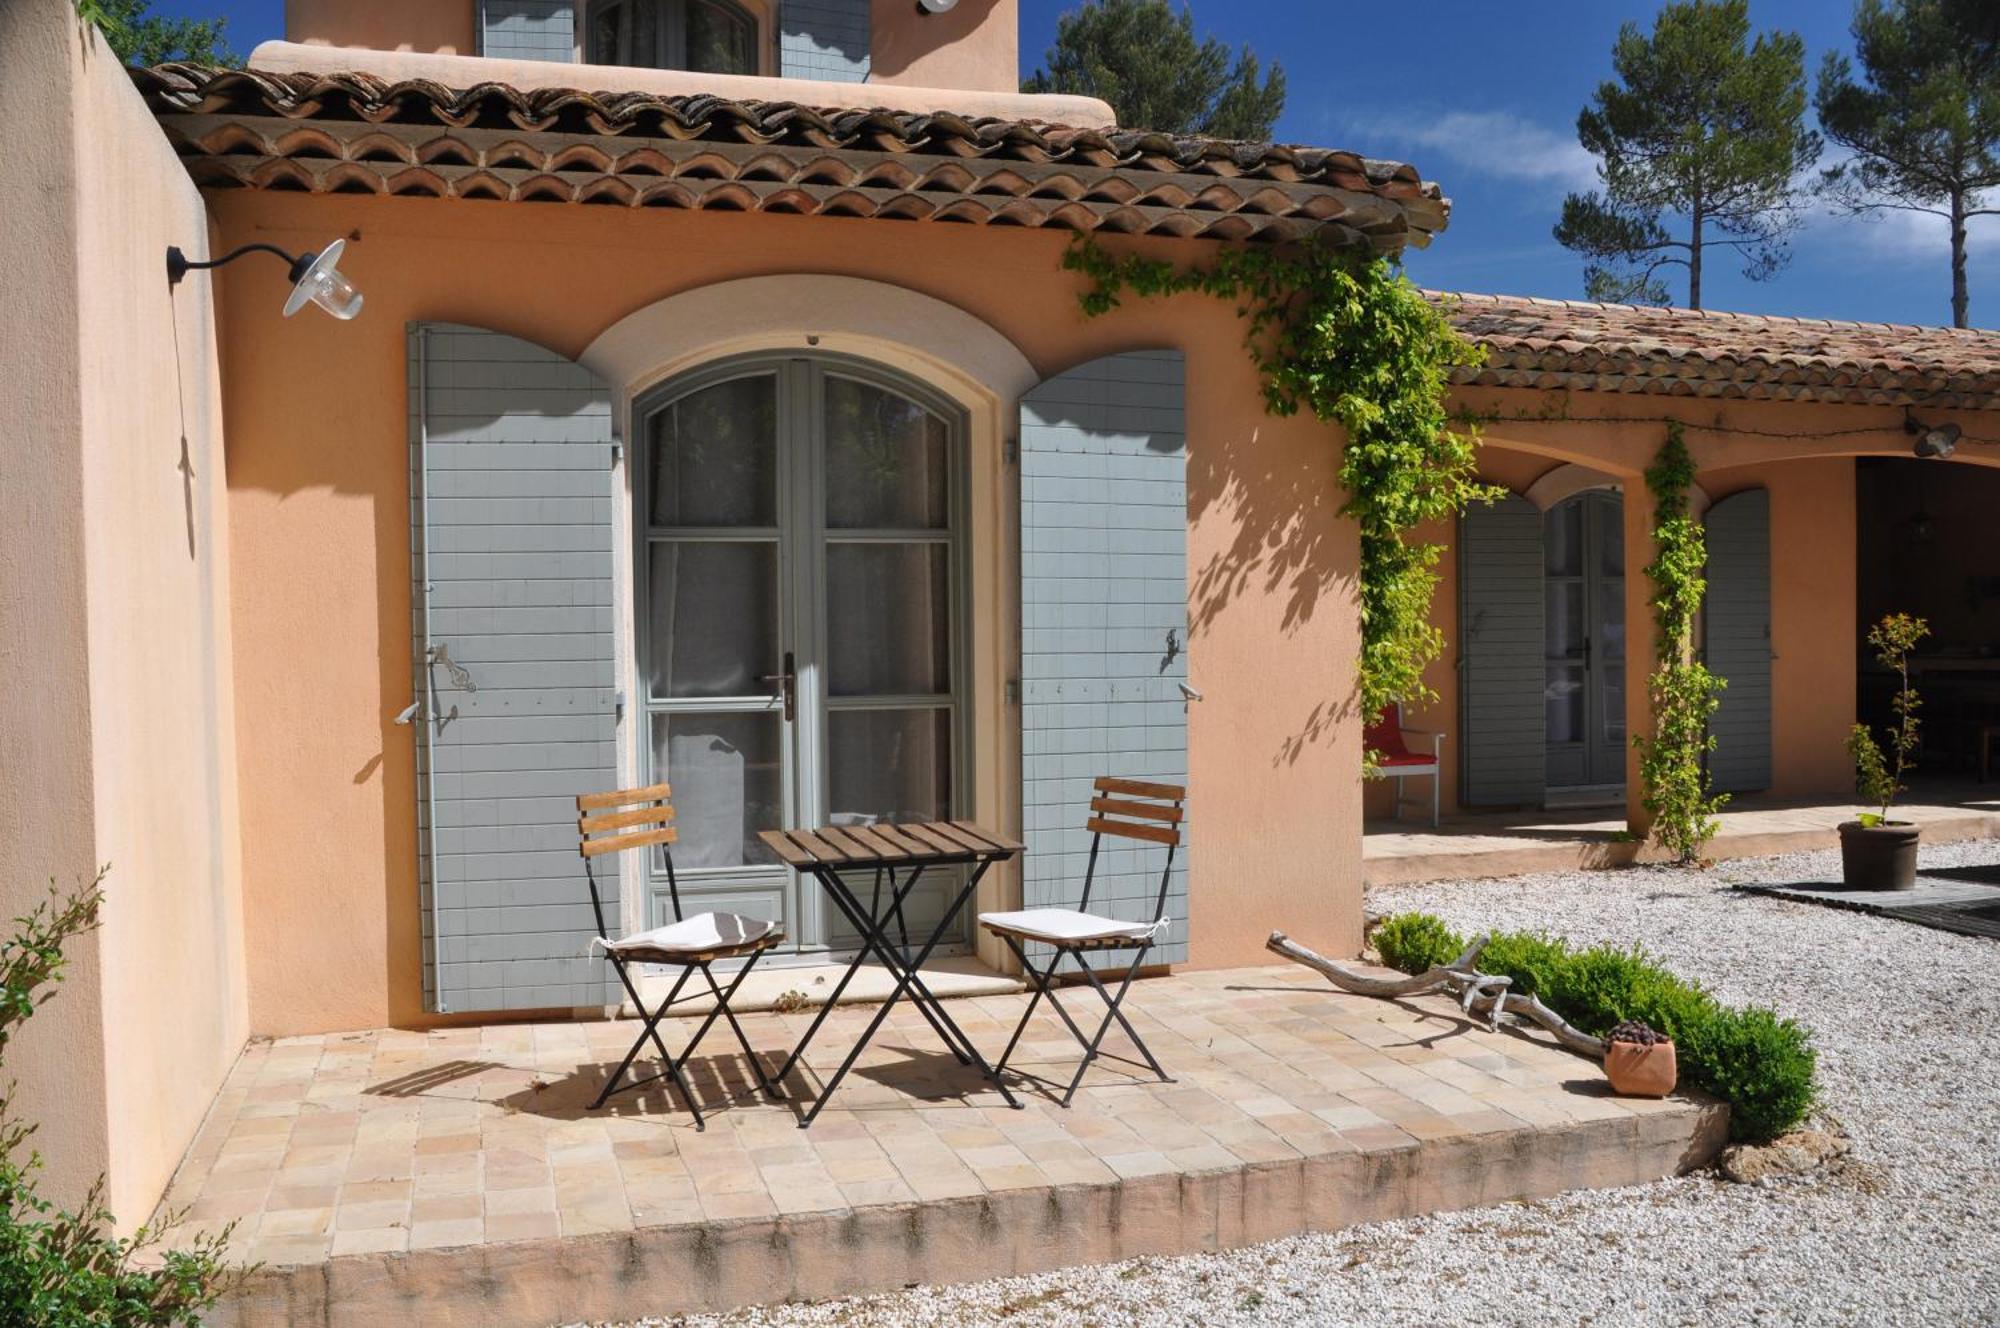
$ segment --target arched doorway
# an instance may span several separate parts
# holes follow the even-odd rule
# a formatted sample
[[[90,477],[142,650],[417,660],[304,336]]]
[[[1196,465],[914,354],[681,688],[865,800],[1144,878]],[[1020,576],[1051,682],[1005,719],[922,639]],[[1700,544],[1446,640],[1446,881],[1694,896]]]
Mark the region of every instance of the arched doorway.
[[[634,402],[635,631],[646,772],[652,782],[671,783],[680,817],[675,863],[685,907],[722,909],[779,920],[801,952],[838,949],[851,939],[815,889],[805,888],[757,840],[757,831],[791,825],[865,824],[878,819],[935,819],[966,814],[965,424],[958,408],[923,385],[859,359],[825,354],[735,358],[672,380]],[[946,882],[942,877],[912,895],[906,922],[918,934],[934,924]],[[648,916],[664,919],[664,872],[649,873]]]
[[[1547,802],[1551,805],[1613,804],[1623,800],[1626,746],[1625,571],[1622,497],[1616,490],[1592,489],[1566,498],[1544,512],[1545,741]]]

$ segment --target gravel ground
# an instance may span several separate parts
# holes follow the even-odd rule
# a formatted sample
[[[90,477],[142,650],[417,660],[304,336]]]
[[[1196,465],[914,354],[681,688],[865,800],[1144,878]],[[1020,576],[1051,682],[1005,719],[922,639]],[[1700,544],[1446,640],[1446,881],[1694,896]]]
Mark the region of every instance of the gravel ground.
[[[1707,1325],[1737,1324],[2000,1325],[2000,987],[1996,943],[1829,908],[1730,892],[1734,881],[1837,880],[1837,855],[1819,853],[1724,864],[1705,873],[1658,868],[1388,888],[1369,893],[1370,911],[1433,910],[1461,929],[1545,929],[1583,943],[1644,937],[1657,959],[1733,1003],[1766,1003],[1814,1028],[1820,1053],[1823,1116],[1853,1136],[1852,1157],[1819,1174],[1739,1187],[1702,1175],[1627,1189],[1366,1226],[1215,1255],[1153,1259],[966,1286],[646,1323],[650,1326],[844,1325],[873,1328],[1000,1323],[1027,1328],[1079,1325]],[[1925,868],[2000,864],[2000,842],[1926,848]]]

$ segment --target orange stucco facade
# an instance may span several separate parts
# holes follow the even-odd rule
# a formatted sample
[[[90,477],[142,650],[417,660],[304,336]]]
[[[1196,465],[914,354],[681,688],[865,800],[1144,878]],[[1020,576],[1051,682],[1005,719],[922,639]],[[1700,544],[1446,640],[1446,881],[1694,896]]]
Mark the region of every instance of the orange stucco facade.
[[[1843,794],[1853,783],[1843,743],[1855,717],[1857,648],[1863,629],[1857,615],[1857,456],[1909,457],[1910,445],[1901,408],[1538,392],[1487,388],[1456,392],[1456,403],[1484,419],[1481,479],[1522,495],[1563,466],[1586,466],[1623,493],[1626,542],[1625,615],[1628,633],[1627,729],[1643,733],[1650,726],[1641,670],[1651,657],[1649,583],[1642,576],[1652,513],[1641,475],[1663,439],[1664,420],[1680,420],[1707,501],[1750,488],[1768,489],[1771,505],[1772,797],[1795,798]],[[1454,741],[1461,725],[1459,659],[1460,590],[1455,528],[1442,522],[1422,532],[1445,549],[1432,616],[1448,646],[1424,677],[1436,700],[1409,711],[1408,726],[1447,734],[1442,803],[1447,811],[1460,810],[1461,769]],[[1392,816],[1394,790],[1386,782],[1371,786],[1364,797],[1370,817]],[[1644,824],[1635,757],[1627,762],[1628,811],[1635,825]],[[1994,464],[1988,457],[1972,455],[1950,464]]]
[[[1187,354],[1192,677],[1207,699],[1190,709],[1191,776],[1203,817],[1190,862],[1192,962],[1209,967],[1254,961],[1269,930],[1281,926],[1344,953],[1359,945],[1359,727],[1344,721],[1358,631],[1352,595],[1356,537],[1336,510],[1337,436],[1314,422],[1268,418],[1231,308],[1200,297],[1088,321],[1076,309],[1077,280],[1060,269],[1060,234],[727,214],[631,212],[270,193],[214,197],[221,244],[260,239],[301,248],[351,233],[348,267],[370,301],[357,321],[275,320],[283,274],[243,268],[223,287],[227,402],[245,871],[259,884],[248,904],[251,1005],[255,1029],[268,1034],[423,1022],[412,732],[391,722],[409,700],[410,618],[405,323],[433,319],[510,332],[574,358],[621,318],[679,291],[770,274],[833,274],[906,287],[958,307],[1012,342],[1042,376],[1124,348],[1172,346]],[[1019,811],[1003,799],[981,810],[1011,824]],[[839,311],[798,310],[801,332]],[[976,619],[1003,611],[992,599],[971,605]],[[1274,695],[1271,676],[1299,681]]]

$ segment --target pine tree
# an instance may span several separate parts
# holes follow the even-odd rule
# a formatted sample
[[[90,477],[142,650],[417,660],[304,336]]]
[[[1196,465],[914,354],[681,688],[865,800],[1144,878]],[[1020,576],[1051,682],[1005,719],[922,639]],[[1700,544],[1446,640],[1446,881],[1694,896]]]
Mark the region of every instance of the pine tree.
[[[1663,304],[1670,298],[1661,272],[1676,265],[1687,269],[1687,304],[1700,309],[1705,258],[1710,247],[1733,250],[1750,280],[1769,280],[1789,261],[1788,237],[1799,221],[1795,180],[1820,154],[1820,137],[1805,127],[1804,46],[1796,33],[1770,32],[1751,39],[1746,0],[1677,0],[1662,7],[1650,36],[1633,23],[1623,25],[1612,51],[1616,81],[1604,81],[1578,119],[1579,140],[1598,160],[1602,190],[1567,196],[1554,235],[1560,243],[1586,257],[1586,289],[1593,299]]]
[[[1064,93],[1096,97],[1111,104],[1122,126],[1238,140],[1268,140],[1285,103],[1286,81],[1282,68],[1274,62],[1266,76],[1257,57],[1246,45],[1233,58],[1227,45],[1214,37],[1197,41],[1189,8],[1176,15],[1166,0],[1088,0],[1079,8],[1059,18],[1056,42],[1045,55],[1045,65],[1022,85],[1029,93]]]
[[[1988,0],[1858,0],[1851,23],[1862,73],[1858,82],[1848,58],[1829,52],[1818,75],[1817,104],[1825,135],[1854,155],[1823,173],[1823,184],[1836,205],[1853,214],[1899,209],[1943,217],[1949,226],[1953,326],[1968,327],[1969,297],[1966,267],[1967,221],[2000,211],[1984,205],[1986,191],[2000,185],[2000,6]]]
[[[172,18],[149,14],[150,0],[76,0],[79,14],[98,27],[115,54],[127,65],[150,66],[174,61],[235,67],[243,63],[224,41],[227,20],[224,16],[211,19]]]

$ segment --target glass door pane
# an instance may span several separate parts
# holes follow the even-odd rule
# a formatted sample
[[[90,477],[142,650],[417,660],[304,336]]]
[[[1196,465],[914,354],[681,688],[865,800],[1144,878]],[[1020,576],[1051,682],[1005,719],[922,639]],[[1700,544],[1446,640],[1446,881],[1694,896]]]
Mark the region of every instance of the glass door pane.
[[[713,908],[786,921],[789,878],[755,834],[787,824],[791,738],[779,682],[792,632],[781,577],[785,553],[781,372],[769,367],[713,381],[671,397],[648,412],[644,425],[646,461],[641,514],[646,549],[640,565],[640,669],[649,717],[650,778],[672,784],[680,836],[672,854],[686,914]],[[671,920],[663,871],[656,866],[649,922]]]

